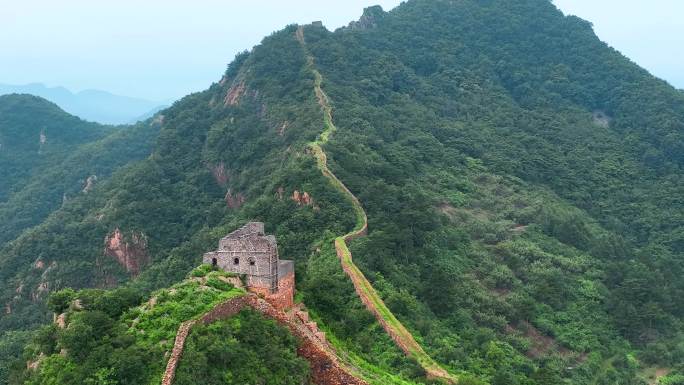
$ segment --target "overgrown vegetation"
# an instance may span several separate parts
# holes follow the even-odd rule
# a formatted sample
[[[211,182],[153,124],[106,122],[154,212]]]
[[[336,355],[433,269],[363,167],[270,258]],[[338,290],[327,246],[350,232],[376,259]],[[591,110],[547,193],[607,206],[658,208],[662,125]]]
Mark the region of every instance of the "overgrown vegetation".
[[[182,322],[198,318],[219,303],[245,293],[229,284],[218,285],[211,284],[212,280],[220,281],[225,273],[196,270],[189,279],[170,288],[156,291],[144,302],[140,291],[130,288],[122,288],[108,291],[88,289],[76,292],[68,288],[51,294],[48,305],[55,314],[61,314],[59,323],[41,328],[34,336],[25,353],[27,360],[35,360],[36,369],[30,369],[21,374],[15,373],[14,381],[33,384],[143,384],[159,382],[165,366],[165,353],[172,349],[177,329]],[[236,342],[236,346],[240,347],[242,343]]]
[[[296,355],[296,340],[288,331],[271,320],[266,320],[259,314],[251,310],[244,310],[234,317],[205,326],[199,325],[193,328],[188,338],[182,359],[178,368],[174,384],[181,385],[205,384],[209,385],[240,384],[260,384],[301,385],[309,383],[309,374],[308,363]]]
[[[347,244],[347,239],[352,239],[364,235],[367,229],[367,216],[362,206],[358,200],[348,189],[330,170],[327,165],[327,156],[322,147],[327,144],[331,136],[337,130],[332,119],[332,109],[329,98],[322,88],[323,77],[316,68],[313,58],[306,47],[304,30],[301,26],[297,31],[297,38],[304,50],[307,57],[307,66],[314,75],[314,91],[324,115],[323,123],[324,129],[315,142],[309,144],[312,153],[315,158],[319,169],[337,191],[344,195],[352,206],[356,222],[355,226],[350,232],[336,237],[334,242],[336,251],[344,270],[357,288],[372,307],[369,311],[375,313],[390,330],[389,334],[395,339],[399,339],[400,348],[406,349],[408,355],[418,363],[430,378],[438,378],[456,383],[457,378],[444,370],[416,343],[413,336],[390,311],[367,279],[354,263]]]

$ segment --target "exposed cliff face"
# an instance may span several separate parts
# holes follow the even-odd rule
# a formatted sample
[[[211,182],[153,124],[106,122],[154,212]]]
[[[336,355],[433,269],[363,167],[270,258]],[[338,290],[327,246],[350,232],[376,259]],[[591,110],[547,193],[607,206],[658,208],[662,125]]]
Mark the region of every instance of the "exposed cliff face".
[[[131,232],[129,236],[125,237],[118,227],[112,233],[105,237],[105,242],[104,255],[115,258],[120,265],[129,273],[135,276],[139,274],[143,267],[150,263],[150,257],[147,250],[147,238],[144,234],[136,232]]]
[[[217,183],[221,186],[226,186],[229,179],[229,175],[224,162],[220,162],[215,165],[210,165],[209,167]]]
[[[238,104],[240,98],[245,91],[246,87],[244,80],[235,83],[231,86],[226,95],[224,102],[225,106],[233,106]]]

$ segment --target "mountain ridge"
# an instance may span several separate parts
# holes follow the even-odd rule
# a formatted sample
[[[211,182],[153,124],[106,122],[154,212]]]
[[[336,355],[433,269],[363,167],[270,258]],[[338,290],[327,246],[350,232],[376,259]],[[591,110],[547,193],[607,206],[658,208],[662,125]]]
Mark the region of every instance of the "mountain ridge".
[[[85,120],[106,124],[132,124],[150,117],[155,113],[164,108],[169,103],[146,100],[139,98],[117,95],[102,90],[88,89],[74,93],[63,87],[48,87],[41,83],[32,83],[24,85],[0,84],[0,95],[13,94],[29,94],[42,97],[58,105],[64,110]]]

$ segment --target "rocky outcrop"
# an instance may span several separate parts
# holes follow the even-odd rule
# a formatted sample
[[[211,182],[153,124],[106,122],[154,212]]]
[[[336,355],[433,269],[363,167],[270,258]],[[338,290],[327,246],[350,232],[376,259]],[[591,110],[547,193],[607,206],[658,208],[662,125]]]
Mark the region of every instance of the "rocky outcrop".
[[[91,175],[86,179],[85,184],[82,190],[83,193],[88,193],[93,188],[95,183],[97,180],[97,176],[95,175]]]
[[[54,322],[57,326],[57,327],[61,329],[65,329],[66,327],[67,322],[66,321],[66,313],[62,313],[58,315],[56,315]]]
[[[137,232],[131,232],[128,237],[124,237],[124,235],[118,227],[114,231],[105,237],[104,255],[113,258],[129,273],[134,276],[138,275],[144,267],[150,263],[150,257],[147,250],[147,238],[144,234]]]
[[[313,204],[313,200],[309,194],[305,191],[301,193],[297,190],[294,190],[293,194],[291,199],[296,202],[299,206],[305,205],[306,206],[310,206]]]
[[[38,154],[42,154],[43,147],[47,142],[47,137],[44,130],[41,130],[39,137],[39,145]]]
[[[48,282],[42,282],[39,283],[36,289],[31,293],[31,297],[32,301],[36,302],[45,297],[50,290],[50,286]]]
[[[37,370],[39,367],[41,362],[46,358],[45,354],[41,352],[36,359],[32,361],[28,361],[26,366],[28,370]]]
[[[353,21],[349,24],[348,28],[352,30],[360,30],[369,29],[377,27],[379,21],[383,19],[386,15],[386,14],[380,5],[376,5],[364,9],[364,11],[362,15],[358,21]]]
[[[225,106],[233,106],[238,104],[240,98],[245,91],[246,87],[244,80],[234,82],[227,92],[225,99]]]
[[[233,194],[231,190],[229,188],[225,196],[225,200],[228,207],[232,209],[236,209],[240,207],[244,204],[245,200],[245,198],[243,194],[238,192],[238,193]]]
[[[612,118],[605,113],[605,112],[599,110],[595,110],[592,115],[594,123],[595,124],[600,127],[605,128],[609,128]]]
[[[45,298],[51,290],[50,279],[50,273],[57,267],[57,263],[54,261],[52,262],[46,267],[44,262],[39,259],[33,266],[38,270],[42,270],[40,281],[35,289],[30,292],[30,296],[32,301],[36,302],[41,300]],[[23,290],[24,286],[23,281],[19,286],[16,291],[17,294],[21,294]]]

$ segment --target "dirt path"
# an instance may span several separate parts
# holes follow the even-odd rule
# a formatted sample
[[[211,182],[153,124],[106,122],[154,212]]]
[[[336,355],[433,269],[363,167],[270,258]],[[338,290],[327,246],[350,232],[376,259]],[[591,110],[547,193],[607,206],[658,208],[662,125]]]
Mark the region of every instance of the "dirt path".
[[[331,134],[337,130],[333,122],[331,105],[328,97],[322,88],[323,77],[315,67],[313,57],[309,52],[306,46],[303,27],[299,27],[296,33],[296,37],[307,55],[307,64],[314,75],[314,88],[317,99],[324,115],[324,130],[315,142],[310,143],[310,148],[317,161],[318,168],[329,179],[331,183],[349,199],[353,207],[356,219],[356,225],[350,233],[335,238],[335,246],[337,254],[340,259],[343,269],[353,282],[357,294],[367,308],[376,318],[388,334],[405,354],[416,360],[425,371],[428,378],[440,379],[452,384],[457,382],[457,378],[445,370],[430,357],[415,340],[412,335],[393,314],[384,303],[369,281],[353,262],[347,242],[367,234],[367,215],[358,199],[329,169],[327,165],[327,157],[322,148],[328,141]]]

